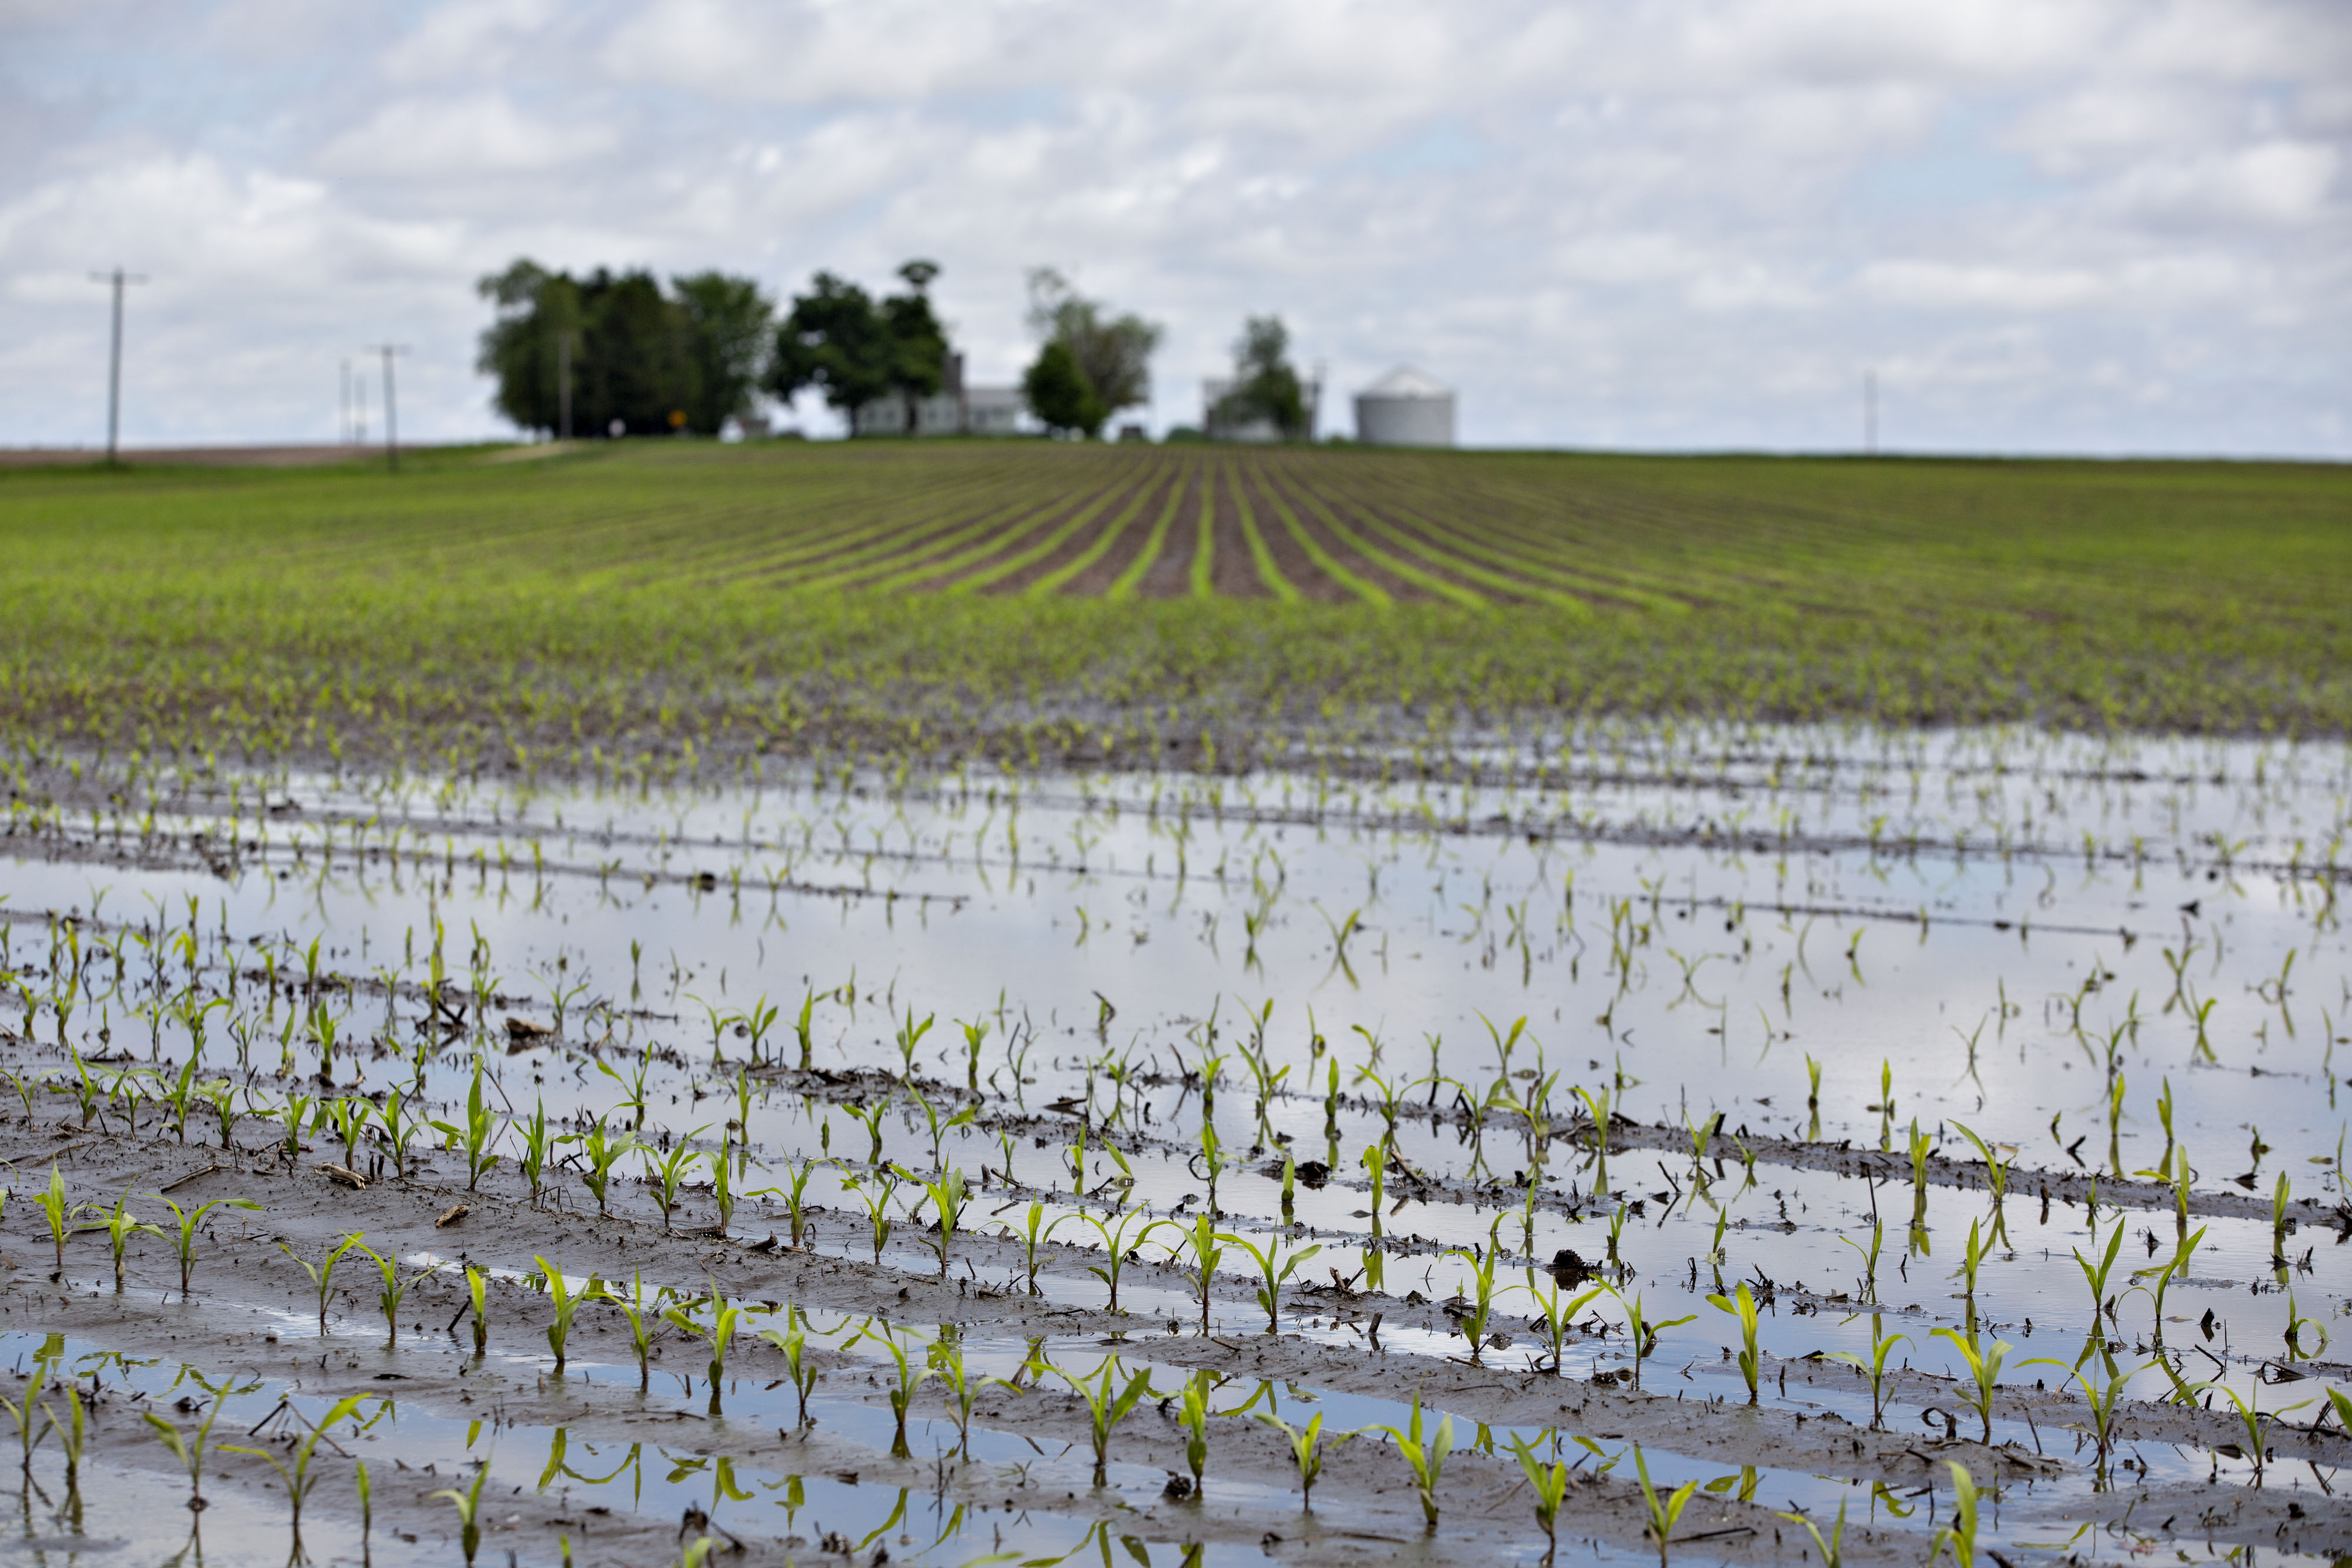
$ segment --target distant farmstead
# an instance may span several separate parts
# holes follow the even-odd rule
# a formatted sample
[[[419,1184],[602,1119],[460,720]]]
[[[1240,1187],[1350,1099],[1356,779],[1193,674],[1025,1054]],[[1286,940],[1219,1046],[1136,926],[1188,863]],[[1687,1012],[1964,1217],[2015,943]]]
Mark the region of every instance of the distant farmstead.
[[[1026,401],[1018,387],[981,387],[965,385],[961,353],[947,355],[940,392],[911,400],[913,428],[909,430],[910,400],[896,395],[881,398],[857,408],[851,422],[856,435],[975,435],[1005,436],[1019,434]]]
[[[1401,366],[1355,395],[1357,438],[1361,444],[1388,445],[1449,446],[1455,444],[1455,395],[1454,391],[1411,366]]]

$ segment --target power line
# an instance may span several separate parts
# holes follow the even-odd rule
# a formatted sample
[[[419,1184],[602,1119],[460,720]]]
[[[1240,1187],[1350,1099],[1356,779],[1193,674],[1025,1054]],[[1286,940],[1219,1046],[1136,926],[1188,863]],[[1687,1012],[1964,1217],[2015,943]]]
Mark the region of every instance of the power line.
[[[111,337],[110,359],[107,462],[113,466],[118,461],[120,393],[124,293],[126,285],[145,283],[150,280],[143,275],[131,275],[119,266],[110,272],[89,274],[90,280],[111,284]]]
[[[394,361],[394,356],[409,351],[405,345],[384,343],[363,346],[366,350],[382,354],[388,471],[396,473],[398,454],[395,389]]]

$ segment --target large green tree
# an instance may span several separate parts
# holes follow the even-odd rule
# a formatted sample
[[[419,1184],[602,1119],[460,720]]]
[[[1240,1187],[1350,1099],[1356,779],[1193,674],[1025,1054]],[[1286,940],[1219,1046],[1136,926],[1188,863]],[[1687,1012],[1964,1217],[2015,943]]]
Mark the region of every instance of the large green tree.
[[[815,274],[809,292],[794,297],[791,310],[779,327],[766,383],[768,390],[787,402],[803,389],[818,389],[831,406],[850,417],[854,433],[857,411],[893,393],[906,399],[908,431],[913,431],[916,400],[941,390],[949,345],[928,298],[928,287],[940,269],[929,262],[911,261],[898,270],[907,290],[877,301],[861,287],[828,272]]]
[[[521,429],[555,433],[561,429],[565,365],[569,367],[572,431],[582,434],[607,434],[616,420],[628,434],[683,430],[710,436],[741,411],[761,371],[772,307],[754,281],[711,272],[675,279],[667,293],[650,272],[598,270],[578,279],[524,258],[478,285],[497,313],[480,341],[479,368],[497,378],[496,407]]]
[[[1040,353],[1024,379],[1033,413],[1050,427],[1097,436],[1104,423],[1123,409],[1145,402],[1150,397],[1149,361],[1161,337],[1161,328],[1133,314],[1114,316],[1102,302],[1083,298],[1055,269],[1042,267],[1029,273],[1030,324],[1042,340]]]
[[[1301,440],[1309,434],[1303,386],[1288,358],[1288,331],[1279,316],[1246,318],[1243,333],[1234,345],[1235,374],[1234,386],[1218,405],[1218,423],[1234,427],[1262,419],[1270,423],[1285,440]]]

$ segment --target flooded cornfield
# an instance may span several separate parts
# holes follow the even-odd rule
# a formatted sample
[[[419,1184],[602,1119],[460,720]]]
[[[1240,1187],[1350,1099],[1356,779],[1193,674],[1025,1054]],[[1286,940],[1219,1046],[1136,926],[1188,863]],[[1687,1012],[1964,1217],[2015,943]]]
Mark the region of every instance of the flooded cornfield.
[[[22,1449],[6,1554],[33,1563],[967,1563],[1791,1562],[2333,1560],[2352,1551],[2350,1363],[2352,1218],[2335,1061],[2352,1006],[2341,913],[2352,747],[2312,743],[1626,723],[1469,749],[1448,782],[1376,754],[1310,773],[793,770],[667,789],[121,767],[51,753],[13,759],[1,924],[7,1448]]]

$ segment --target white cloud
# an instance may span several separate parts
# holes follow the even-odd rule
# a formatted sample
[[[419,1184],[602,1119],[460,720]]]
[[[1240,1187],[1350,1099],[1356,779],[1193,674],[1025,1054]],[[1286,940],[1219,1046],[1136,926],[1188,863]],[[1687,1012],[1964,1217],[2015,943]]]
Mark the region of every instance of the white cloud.
[[[1948,445],[2347,451],[2345,366],[2352,356],[2352,219],[2342,192],[2352,115],[2352,16],[2335,0],[1305,0],[1139,9],[1056,0],[445,0],[416,14],[331,12],[289,0],[97,0],[76,9],[0,0],[0,112],[15,152],[0,193],[0,439],[63,439],[88,425],[83,403],[43,392],[104,328],[89,269],[120,258],[157,277],[134,301],[150,430],[318,430],[320,365],[378,336],[415,341],[415,429],[452,434],[488,427],[486,391],[471,371],[478,276],[522,253],[564,266],[727,267],[787,292],[820,266],[877,282],[912,254],[945,263],[939,297],[981,375],[1010,379],[1024,358],[1021,274],[1043,262],[1168,325],[1155,419],[1190,418],[1197,378],[1220,367],[1243,314],[1278,308],[1339,390],[1409,359],[1463,387],[1465,430],[1479,440],[1803,445],[1849,442],[1860,368],[1878,364],[1916,416],[1910,438]]]

